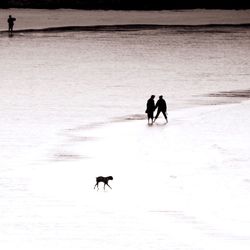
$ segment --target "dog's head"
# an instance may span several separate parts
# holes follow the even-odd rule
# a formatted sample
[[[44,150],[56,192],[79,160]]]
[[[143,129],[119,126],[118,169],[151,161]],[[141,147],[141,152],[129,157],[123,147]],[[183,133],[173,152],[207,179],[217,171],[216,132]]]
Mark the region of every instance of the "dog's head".
[[[111,176],[106,177],[109,179],[107,180],[113,180],[113,177]]]

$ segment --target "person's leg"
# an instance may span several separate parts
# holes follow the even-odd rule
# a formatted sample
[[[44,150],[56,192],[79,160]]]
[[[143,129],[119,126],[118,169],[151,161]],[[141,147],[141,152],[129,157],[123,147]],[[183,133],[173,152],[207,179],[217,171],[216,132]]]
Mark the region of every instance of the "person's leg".
[[[151,122],[152,125],[153,123],[154,115],[153,111],[150,116]]]
[[[159,115],[161,111],[159,110],[158,110],[156,115],[153,121],[154,122],[155,122]]]
[[[148,112],[148,124],[150,124],[150,120],[152,120],[153,123],[153,112]]]
[[[165,118],[167,123],[168,123],[168,119],[166,113],[167,112],[162,112]]]

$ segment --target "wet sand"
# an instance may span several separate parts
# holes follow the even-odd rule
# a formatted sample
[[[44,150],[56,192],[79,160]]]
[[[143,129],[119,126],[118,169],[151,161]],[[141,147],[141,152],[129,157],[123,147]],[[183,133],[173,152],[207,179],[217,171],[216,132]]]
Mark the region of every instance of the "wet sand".
[[[246,100],[250,98],[250,89],[245,89],[247,90],[242,90],[228,91],[224,91],[216,93],[212,93],[207,96],[212,97],[225,98],[223,97],[230,98],[241,98],[242,100]]]
[[[203,106],[212,105],[210,106],[217,105],[223,105],[228,104],[239,103],[243,101],[246,101],[250,99],[250,89],[246,89],[244,90],[236,90],[226,91],[216,92],[201,96],[197,96],[197,99],[195,100],[188,100],[188,102],[192,104],[194,106]]]
[[[19,29],[14,31],[15,34],[21,33],[44,32],[46,33],[51,32],[73,32],[94,31],[102,32],[133,31],[147,30],[168,29],[172,29],[180,31],[186,31],[190,32],[194,31],[201,32],[227,32],[227,28],[230,33],[231,29],[250,28],[250,23],[243,23],[241,24],[215,24],[193,25],[167,25],[153,24],[155,25],[149,24],[134,24],[112,25],[102,25],[80,26],[74,26],[52,27],[45,28],[29,29]],[[5,33],[8,31],[0,31],[0,35]]]

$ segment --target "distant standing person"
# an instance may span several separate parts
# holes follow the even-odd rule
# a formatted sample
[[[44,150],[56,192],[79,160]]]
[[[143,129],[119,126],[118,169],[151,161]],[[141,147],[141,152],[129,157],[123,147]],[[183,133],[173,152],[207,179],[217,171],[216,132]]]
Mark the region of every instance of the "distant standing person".
[[[155,95],[151,95],[150,99],[148,99],[147,103],[147,107],[145,113],[147,113],[148,119],[148,125],[150,122],[150,118],[152,122],[151,121],[151,125],[153,122],[153,118],[154,118],[153,116],[155,108],[155,104],[154,101]]]
[[[10,15],[9,16],[9,17],[7,21],[8,23],[8,30],[11,34],[13,31],[14,23],[16,20],[16,18],[15,18]]]
[[[157,112],[156,117],[155,115],[154,122],[155,122],[161,112],[162,112],[162,113],[166,120],[166,123],[168,123],[168,120],[166,112],[167,112],[167,105],[162,95],[160,95],[158,100],[156,104]]]

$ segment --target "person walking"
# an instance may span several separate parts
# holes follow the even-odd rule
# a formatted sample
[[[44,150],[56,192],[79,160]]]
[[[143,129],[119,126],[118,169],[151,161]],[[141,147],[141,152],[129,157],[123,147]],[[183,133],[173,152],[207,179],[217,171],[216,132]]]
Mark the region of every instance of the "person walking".
[[[168,123],[168,120],[166,112],[167,112],[167,105],[162,95],[160,95],[158,100],[156,104],[157,112],[156,116],[155,117],[153,122],[155,122],[158,117],[160,113],[162,113],[166,120],[166,123]]]
[[[151,95],[150,99],[149,100],[148,98],[147,105],[145,113],[147,113],[148,119],[148,124],[150,124],[150,118],[151,120],[151,124],[153,124],[153,120],[154,116],[153,116],[155,108],[155,103],[154,101],[155,95]]]
[[[8,30],[12,35],[14,24],[14,23],[16,20],[16,18],[15,18],[10,15],[9,16],[9,17],[7,21],[8,23]]]

